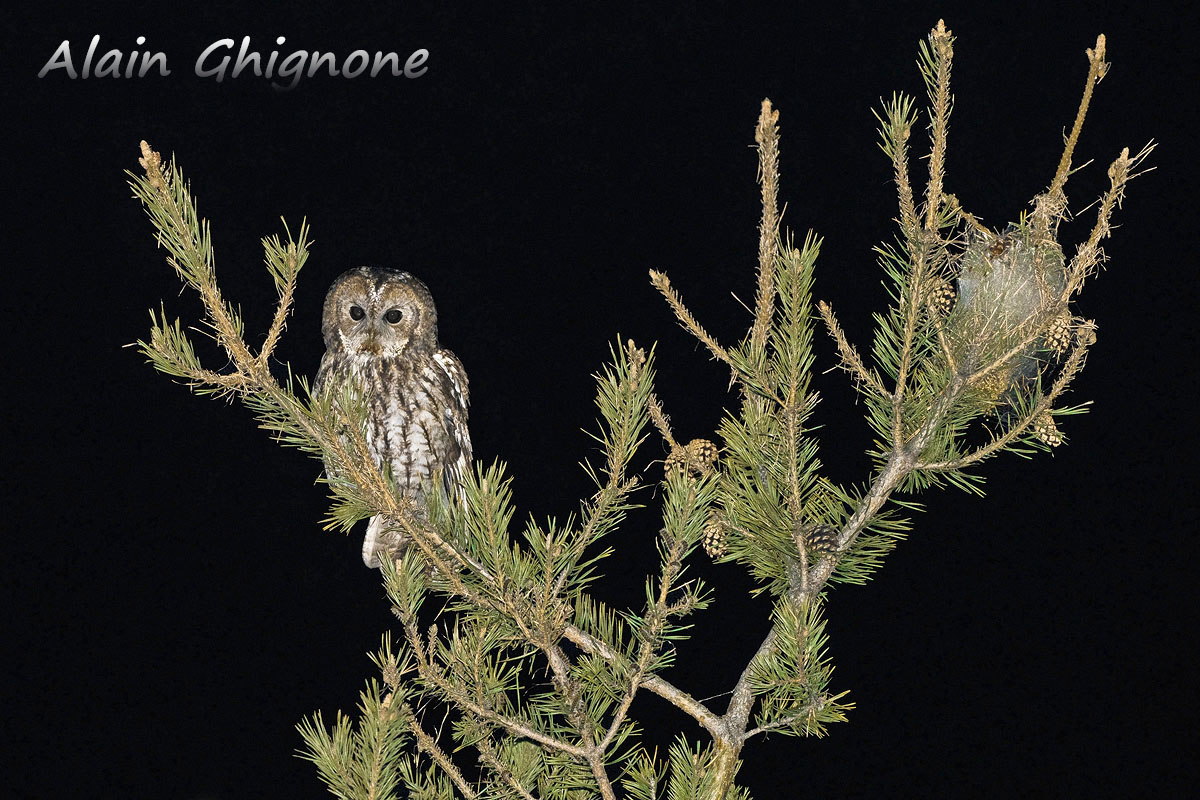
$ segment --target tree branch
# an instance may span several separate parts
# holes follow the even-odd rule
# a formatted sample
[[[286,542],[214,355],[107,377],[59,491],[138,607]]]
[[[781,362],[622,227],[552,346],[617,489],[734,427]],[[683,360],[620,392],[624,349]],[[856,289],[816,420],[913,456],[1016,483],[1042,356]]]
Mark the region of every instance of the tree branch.
[[[761,188],[762,215],[759,226],[758,281],[754,320],[751,332],[752,347],[761,348],[765,346],[775,306],[775,276],[778,234],[780,221],[777,202],[779,170],[778,164],[779,152],[778,111],[772,110],[770,99],[763,99],[755,137],[758,148],[758,177]]]
[[[432,759],[450,779],[463,795],[472,800],[478,796],[457,767],[446,753],[440,748],[435,739],[424,730],[410,705],[406,702],[403,707],[408,723],[409,730],[413,733],[419,750],[429,755]]]

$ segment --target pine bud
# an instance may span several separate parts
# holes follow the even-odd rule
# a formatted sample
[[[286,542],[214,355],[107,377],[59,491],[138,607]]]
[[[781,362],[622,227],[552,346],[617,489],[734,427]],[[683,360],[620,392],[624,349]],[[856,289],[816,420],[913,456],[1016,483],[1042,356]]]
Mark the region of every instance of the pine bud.
[[[393,706],[394,692],[388,692],[385,697],[381,700],[378,713],[380,721],[385,722],[389,722],[396,718],[400,710]]]
[[[398,664],[394,660],[390,660],[383,665],[382,674],[385,685],[393,689],[399,688],[401,681],[401,675]]]

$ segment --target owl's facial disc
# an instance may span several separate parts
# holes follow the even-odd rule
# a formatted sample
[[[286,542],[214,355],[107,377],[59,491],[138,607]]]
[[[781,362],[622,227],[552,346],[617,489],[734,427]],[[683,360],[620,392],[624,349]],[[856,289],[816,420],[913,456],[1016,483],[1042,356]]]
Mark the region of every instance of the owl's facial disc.
[[[326,311],[329,327],[325,332],[328,346],[331,337],[336,338],[339,347],[349,353],[371,357],[415,356],[437,346],[436,312],[427,289],[420,281],[403,272],[362,267],[349,271],[339,278],[327,297]]]
[[[395,356],[405,351],[410,341],[413,323],[418,315],[409,298],[385,297],[373,295],[349,306],[346,313],[349,320],[347,330],[348,338],[358,344],[358,352],[375,356]],[[388,292],[393,296],[397,292]]]

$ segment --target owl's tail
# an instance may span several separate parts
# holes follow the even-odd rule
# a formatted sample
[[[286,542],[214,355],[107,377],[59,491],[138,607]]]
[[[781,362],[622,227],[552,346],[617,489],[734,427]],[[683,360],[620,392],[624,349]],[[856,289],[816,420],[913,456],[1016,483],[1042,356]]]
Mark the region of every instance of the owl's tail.
[[[386,537],[384,533],[386,525],[385,516],[377,515],[370,519],[367,529],[362,550],[362,558],[367,567],[374,569],[380,567],[379,553],[388,549],[382,545]]]
[[[364,540],[362,552],[363,562],[371,569],[381,568],[381,559],[399,557],[407,548],[409,543],[408,536],[393,519],[382,515],[376,515],[370,519]]]

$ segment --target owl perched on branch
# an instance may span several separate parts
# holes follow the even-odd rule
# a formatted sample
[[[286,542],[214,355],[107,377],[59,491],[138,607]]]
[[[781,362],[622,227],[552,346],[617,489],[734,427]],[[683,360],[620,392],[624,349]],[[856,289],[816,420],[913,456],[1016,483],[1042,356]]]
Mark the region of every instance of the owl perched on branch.
[[[438,344],[437,315],[432,296],[424,283],[405,271],[363,266],[349,270],[336,279],[326,295],[321,329],[326,347],[313,389],[318,394],[354,381],[368,411],[366,438],[371,453],[378,466],[389,468],[397,491],[423,505],[426,490],[443,490],[452,497],[460,493],[461,480],[471,465],[472,451],[468,428],[468,379],[459,358]],[[371,518],[361,554],[368,567],[379,568],[381,556],[399,555],[406,546],[406,536],[380,515]],[[440,473],[440,486],[431,485],[436,473]]]

